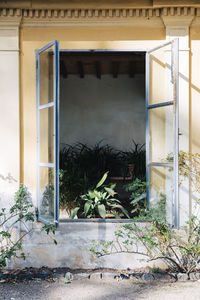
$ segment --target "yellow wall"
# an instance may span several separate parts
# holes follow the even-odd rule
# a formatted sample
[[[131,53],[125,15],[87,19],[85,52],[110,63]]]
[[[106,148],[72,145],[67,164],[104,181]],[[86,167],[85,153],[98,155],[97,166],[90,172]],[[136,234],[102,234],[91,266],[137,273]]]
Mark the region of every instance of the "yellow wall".
[[[21,176],[24,183],[28,185],[32,192],[35,199],[36,185],[36,84],[35,61],[35,49],[41,48],[46,44],[55,39],[60,40],[60,49],[144,49],[157,46],[165,40],[165,32],[164,28],[148,28],[106,27],[80,27],[68,27],[64,28],[22,28],[20,31],[20,38],[21,60],[20,64],[21,70],[21,137]]]
[[[191,97],[190,104],[190,124],[191,128],[190,141],[190,147],[192,152],[195,153],[200,153],[200,25],[199,27],[195,27],[190,29],[190,36],[191,58],[191,64],[190,69],[191,67],[191,79],[190,83],[191,87],[190,92],[191,90],[190,97]]]

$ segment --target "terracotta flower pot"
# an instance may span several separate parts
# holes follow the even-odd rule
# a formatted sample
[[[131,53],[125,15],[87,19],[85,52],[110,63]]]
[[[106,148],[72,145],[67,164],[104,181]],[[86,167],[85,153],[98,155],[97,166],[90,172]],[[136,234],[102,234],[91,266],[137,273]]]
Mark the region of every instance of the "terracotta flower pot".
[[[128,164],[128,168],[130,177],[133,178],[134,164]]]

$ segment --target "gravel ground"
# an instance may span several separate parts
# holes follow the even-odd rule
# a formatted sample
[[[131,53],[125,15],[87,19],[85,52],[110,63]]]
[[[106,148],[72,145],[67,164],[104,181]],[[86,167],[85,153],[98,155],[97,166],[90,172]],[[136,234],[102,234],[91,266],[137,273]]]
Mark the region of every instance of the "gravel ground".
[[[115,281],[117,280],[93,280],[84,279],[80,280],[75,280],[70,283],[66,284],[62,282],[34,281],[36,280],[31,281],[10,283],[0,283],[0,300],[72,300],[102,300],[106,299],[113,300],[117,299],[122,300],[141,300],[139,299],[152,300],[159,299],[166,300],[200,300],[200,282],[192,282],[190,281],[186,282],[164,283],[159,282],[147,283],[134,283],[129,280]]]

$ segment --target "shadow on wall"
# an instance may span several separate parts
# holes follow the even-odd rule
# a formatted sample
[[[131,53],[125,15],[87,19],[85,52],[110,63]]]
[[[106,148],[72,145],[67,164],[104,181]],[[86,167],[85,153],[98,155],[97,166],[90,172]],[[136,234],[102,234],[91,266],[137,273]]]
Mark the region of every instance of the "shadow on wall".
[[[0,179],[6,182],[11,183],[17,182],[17,180],[9,173],[5,176],[1,174],[0,175]]]

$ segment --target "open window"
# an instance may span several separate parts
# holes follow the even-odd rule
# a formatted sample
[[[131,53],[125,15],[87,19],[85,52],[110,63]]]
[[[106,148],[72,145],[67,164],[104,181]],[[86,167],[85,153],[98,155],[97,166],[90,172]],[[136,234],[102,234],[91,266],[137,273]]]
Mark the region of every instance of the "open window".
[[[89,219],[98,220],[104,217],[113,222],[138,216],[139,210],[132,202],[130,187],[137,178],[145,182],[146,169],[145,146],[145,51],[93,50],[60,50],[61,69],[60,88],[60,148],[61,152],[60,167],[61,174],[60,181],[60,220],[65,221],[72,219],[74,209],[79,208],[75,219]],[[94,198],[86,200],[80,196],[87,194],[87,190],[93,190],[97,184],[107,171],[108,175],[104,184],[108,187],[114,185],[115,196],[116,200],[111,203],[112,196],[104,200],[105,191],[103,186],[98,188],[102,198],[95,202]],[[145,195],[138,205],[145,206]],[[98,210],[98,206],[103,209],[101,214]],[[83,209],[90,206],[89,210]]]
[[[59,193],[59,147],[61,141],[61,151],[63,142],[71,146],[74,142],[79,142],[78,146],[84,147],[84,139],[90,142],[85,132],[90,132],[92,141],[110,140],[117,147],[127,145],[127,134],[131,131],[130,140],[134,139],[132,134],[133,130],[138,134],[144,131],[143,140],[145,144],[145,122],[146,124],[146,159],[144,169],[146,166],[146,180],[149,184],[147,195],[149,208],[153,207],[155,202],[159,200],[164,201],[168,222],[178,227],[178,39],[164,44],[149,51],[105,51],[101,50],[85,51],[59,50],[57,40],[36,51],[37,97],[37,141],[38,149],[37,182],[38,216],[39,221],[58,224],[59,218],[59,197],[61,197],[60,202],[64,201]],[[122,184],[127,180],[132,180],[134,171],[131,167],[119,172],[120,166],[110,174],[110,180],[117,181],[119,192]],[[140,90],[137,96],[141,102],[133,101],[133,86]],[[75,177],[81,178],[81,184],[87,183],[87,177],[76,173]],[[102,99],[102,93],[109,91],[106,99]],[[146,74],[146,105],[145,100],[145,72]],[[59,71],[61,75],[61,86],[59,82]],[[141,78],[137,82],[137,72]],[[59,116],[59,106],[61,107],[61,116]],[[113,120],[111,124],[107,124],[108,120]],[[60,171],[60,178],[65,174]],[[100,128],[97,125],[101,118]],[[61,93],[61,101],[59,105],[59,98]],[[106,136],[100,136],[103,131]],[[76,189],[80,187],[79,181]],[[83,162],[87,165],[87,159]],[[99,100],[98,105],[95,99]],[[61,134],[58,132],[61,127]],[[117,79],[121,76],[121,81]],[[111,97],[115,101],[110,101]],[[109,146],[106,150],[110,151]],[[90,95],[86,94],[90,91]]]
[[[37,101],[37,190],[38,212],[38,220],[45,223],[54,223],[58,224],[59,218],[59,48],[58,41],[53,41],[41,49],[36,51],[36,79]]]
[[[149,208],[153,207],[158,198],[166,203],[166,214],[168,222],[178,228],[178,141],[178,40],[174,40],[149,51],[146,54],[146,147],[147,151],[146,158],[146,172],[147,180],[149,183],[148,194]]]

